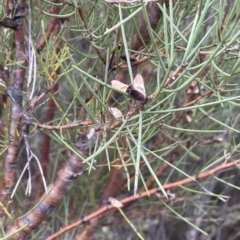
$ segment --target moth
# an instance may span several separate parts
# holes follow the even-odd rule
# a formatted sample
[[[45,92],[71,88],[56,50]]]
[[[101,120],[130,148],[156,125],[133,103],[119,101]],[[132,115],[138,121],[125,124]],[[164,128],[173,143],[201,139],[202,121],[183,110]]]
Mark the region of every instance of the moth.
[[[133,86],[132,84],[128,85],[125,84],[117,80],[112,80],[111,83],[112,86],[118,89],[126,92],[133,98],[138,101],[142,103],[146,103],[147,99],[146,96],[146,92],[144,84],[144,81],[141,75],[139,74],[138,73],[134,79]]]
[[[110,112],[112,113],[114,117],[118,119],[118,118],[122,118],[123,116],[122,112],[117,108],[115,107],[109,107]]]
[[[90,139],[94,136],[95,132],[95,129],[93,128],[92,127],[87,135],[87,138]]]
[[[116,208],[120,208],[123,207],[123,204],[118,200],[114,198],[110,197],[109,198],[108,200],[112,206]]]

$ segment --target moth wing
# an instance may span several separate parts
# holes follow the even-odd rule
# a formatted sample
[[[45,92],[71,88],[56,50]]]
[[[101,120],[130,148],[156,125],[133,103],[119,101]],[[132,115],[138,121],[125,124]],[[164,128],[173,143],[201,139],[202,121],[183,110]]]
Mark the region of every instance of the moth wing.
[[[120,201],[114,198],[110,197],[108,198],[110,199],[108,199],[112,206],[116,208],[121,208],[123,205]]]
[[[87,138],[90,139],[92,138],[95,133],[95,129],[93,128],[92,127],[87,135]]]
[[[145,98],[146,96],[146,92],[143,78],[141,78],[143,77],[139,74],[138,73],[134,79],[134,88],[138,91],[144,95]]]
[[[112,86],[117,89],[124,91],[126,91],[128,87],[129,86],[117,80],[112,80],[111,83]]]
[[[122,113],[118,108],[114,107],[109,107],[110,110],[115,118],[119,118],[123,117],[123,114]]]

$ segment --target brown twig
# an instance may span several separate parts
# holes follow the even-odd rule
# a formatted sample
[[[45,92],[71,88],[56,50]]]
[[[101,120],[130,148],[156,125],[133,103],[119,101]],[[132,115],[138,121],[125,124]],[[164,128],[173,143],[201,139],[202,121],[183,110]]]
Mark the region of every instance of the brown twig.
[[[36,104],[49,92],[51,91],[53,95],[56,95],[58,92],[58,90],[54,92],[51,90],[56,87],[55,86],[54,84],[52,87],[48,89],[44,92],[40,94],[40,95],[33,98],[29,105],[29,109],[26,110],[32,110],[34,109]]]
[[[83,26],[87,32],[88,34],[89,40],[90,38],[90,43],[93,42],[93,38],[91,32],[87,29],[89,29],[87,26],[87,24],[85,20],[84,15],[82,11],[80,6],[79,6],[78,9],[79,16],[83,24]],[[104,62],[105,62],[105,60],[102,56],[100,52],[93,43],[92,45],[101,61]],[[79,4],[80,5],[80,2]]]
[[[188,65],[188,64],[183,62],[167,79],[164,85],[164,88],[168,88],[169,84],[176,79],[176,78],[181,72],[185,70]],[[156,90],[156,91],[152,93],[152,94],[147,97],[147,99],[153,99],[155,97],[159,90]]]
[[[49,135],[47,134],[46,133],[43,137],[42,152],[41,160],[44,177],[45,176],[47,175],[47,167],[49,160],[50,147],[51,139]],[[48,103],[46,116],[46,120],[47,122],[51,122],[53,120],[54,116],[54,111],[56,106],[54,101],[51,97]],[[56,37],[59,32],[60,32],[62,23],[60,19],[57,19],[56,23],[54,27],[54,33]],[[49,75],[52,75],[54,80],[59,76],[60,72],[60,67],[56,68],[58,69],[49,69]],[[56,41],[55,44],[55,52],[56,56],[61,52],[60,47],[60,41]],[[51,91],[53,94],[58,91],[58,83],[56,82],[52,88]],[[55,71],[54,73],[52,72]]]
[[[49,21],[48,25],[44,34],[40,37],[38,42],[36,44],[36,51],[38,52],[42,51],[42,50],[45,46],[47,41],[49,40],[51,36],[54,31],[55,25],[58,23],[59,19],[55,17],[51,17]],[[59,6],[53,5],[50,11],[50,13],[55,14],[59,14],[61,7]]]
[[[58,126],[54,126],[43,124],[37,123],[33,121],[29,120],[26,120],[26,123],[33,126],[44,129],[51,130],[61,130],[74,128],[78,127],[82,127],[87,126],[94,125],[93,121],[89,120],[83,121],[79,121],[64,125]],[[123,122],[122,118],[121,120],[118,120],[110,124],[105,125],[105,127],[99,125],[95,127],[97,129],[95,129],[96,131],[103,130],[106,132],[110,131],[110,130],[114,129],[119,126],[123,123]],[[134,115],[139,111],[139,108],[131,108],[127,114],[125,115],[124,119],[128,119]]]
[[[25,12],[25,0],[20,0],[17,5],[16,14],[22,15],[13,18],[16,22],[18,26],[14,32],[14,36],[16,51],[15,58],[16,66],[15,75],[8,90],[8,94],[10,94],[12,102],[11,105],[11,112],[10,135],[10,141],[6,156],[4,173],[3,182],[3,187],[1,193],[3,196],[6,195],[13,184],[15,179],[17,161],[17,157],[19,152],[19,143],[20,135],[22,124],[22,100],[23,98],[22,93],[25,75],[25,71],[27,62],[27,57],[25,54],[24,36],[25,32],[24,16]]]
[[[93,124],[94,123],[90,120],[85,120],[87,121],[79,121],[75,122],[65,125],[58,126],[54,126],[43,124],[37,123],[32,121],[28,121],[26,122],[30,125],[32,125],[36,127],[48,130],[61,130],[74,128],[82,126],[88,126]]]
[[[168,88],[168,87],[172,81],[174,81],[179,74],[185,70],[188,65],[188,63],[184,63],[184,61],[170,76],[166,81],[164,85],[164,88]]]
[[[185,185],[194,182],[198,180],[204,179],[213,175],[221,171],[226,169],[231,168],[239,164],[240,164],[240,159],[227,163],[224,163],[212,169],[182,180],[175,182],[163,185],[163,189],[165,190],[174,189],[183,185]],[[109,211],[110,211],[116,208],[115,207],[111,205],[107,205],[107,206],[101,208],[96,211],[95,212],[84,217],[80,220],[68,226],[63,228],[59,231],[45,239],[47,240],[51,240],[55,239],[68,231],[69,231],[78,226],[90,221],[90,220],[102,215]],[[153,188],[153,189],[143,192],[140,193],[142,194],[136,194],[136,195],[125,198],[120,201],[123,205],[123,206],[129,203],[134,202],[139,199],[153,195],[157,194],[160,190],[159,188]]]
[[[121,183],[122,173],[123,173],[123,169],[122,167],[116,168],[118,167],[115,167],[111,169],[110,178],[104,191],[99,202],[99,207],[105,206],[108,202],[109,197],[115,197],[118,195],[119,187]],[[91,239],[93,235],[96,231],[98,227],[93,224],[101,220],[99,219],[105,217],[102,215],[92,219],[91,218],[90,223],[91,225],[86,229],[88,230],[85,229],[77,234],[75,238],[84,240]],[[117,161],[120,163],[120,160]]]
[[[183,107],[188,107],[193,105],[207,96],[211,95],[213,92],[211,89],[210,91],[209,91],[206,93],[198,97],[190,102],[184,104]]]
[[[17,233],[7,239],[14,240],[25,240],[28,235],[37,227],[38,227],[41,222],[46,219],[46,218],[54,209],[60,202],[64,197],[69,189],[71,188],[78,177],[81,174],[83,166],[81,158],[74,154],[72,154],[61,171],[59,171],[58,177],[54,183],[54,184],[49,186],[48,189],[49,190],[47,194],[43,195],[41,203],[28,214],[23,218],[18,221],[15,225],[7,229],[7,234],[11,234],[18,230],[19,228],[24,227],[22,231],[18,231]],[[86,146],[84,142],[83,144],[83,139],[79,139],[79,141],[75,144],[80,152],[86,151]]]
[[[156,171],[155,175],[159,178],[169,167],[169,164],[168,163],[171,163],[176,161],[177,159],[177,155],[179,155],[177,151],[172,153],[169,156],[167,161],[169,162],[167,163],[163,163],[162,166]],[[156,180],[151,175],[151,177],[147,182],[146,184],[148,189],[153,187],[153,186],[156,182]]]

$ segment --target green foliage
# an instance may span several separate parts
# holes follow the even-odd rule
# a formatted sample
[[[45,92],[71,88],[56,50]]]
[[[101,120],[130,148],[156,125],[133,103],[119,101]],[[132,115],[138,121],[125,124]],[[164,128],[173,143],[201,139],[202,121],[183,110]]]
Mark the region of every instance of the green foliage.
[[[169,1],[169,6],[160,3],[156,5],[163,11],[156,30],[151,29],[149,17],[146,9],[147,3],[121,4],[110,4],[103,1],[64,1],[54,2],[45,1],[29,1],[29,11],[26,15],[26,47],[32,57],[27,70],[23,106],[25,113],[34,97],[58,84],[58,93],[49,92],[35,107],[31,113],[34,120],[47,125],[64,125],[81,120],[92,120],[92,126],[56,131],[42,130],[32,127],[28,137],[31,141],[31,149],[39,158],[42,153],[43,135],[47,134],[51,140],[51,150],[47,167],[47,184],[51,183],[58,177],[57,173],[72,152],[82,157],[87,172],[82,175],[56,211],[51,215],[51,219],[46,231],[42,228],[35,232],[33,238],[42,239],[55,232],[63,225],[67,225],[97,209],[103,193],[109,181],[109,177],[114,168],[124,168],[122,176],[119,182],[118,200],[141,191],[148,191],[147,183],[151,177],[156,181],[154,187],[160,187],[162,195],[166,196],[170,194],[163,189],[164,184],[172,183],[213,168],[225,162],[230,162],[239,158],[239,108],[240,38],[239,21],[240,7],[238,1],[214,0]],[[176,196],[170,203],[165,197],[140,200],[129,208],[122,210],[144,239],[200,239],[204,235],[209,235],[211,239],[222,239],[218,233],[222,231],[229,232],[220,225],[225,219],[223,208],[227,210],[234,207],[239,197],[239,189],[232,191],[238,184],[239,171],[228,169],[199,183],[195,182],[186,186],[180,186],[170,192]],[[112,105],[121,110],[125,117],[120,125],[110,131],[103,131],[117,121],[112,115],[108,107],[113,93],[111,82],[121,70],[120,57],[125,54],[129,73],[126,77],[126,84],[133,83],[135,69],[131,67],[130,56],[137,55],[141,59],[150,58],[136,70],[144,77],[147,96],[155,92],[155,96],[147,102],[141,110],[127,120],[126,115],[136,104],[126,92],[121,91],[121,98]],[[137,238],[129,224],[121,218],[122,214],[116,214],[110,218],[104,219],[98,224],[104,227],[95,234],[97,240],[100,235],[105,240],[108,234],[113,239],[122,239],[127,236]],[[9,68],[10,74],[14,72],[15,67],[12,42],[13,30],[0,27],[0,64]],[[0,152],[3,160],[8,146],[9,116],[10,106],[0,102],[0,124]],[[41,36],[47,36],[46,29],[51,17],[63,19],[61,29],[46,42],[46,47],[38,54],[34,47]],[[82,134],[89,133],[91,128],[100,129],[92,139],[94,146],[86,157],[78,152],[75,145],[76,139]],[[37,203],[33,200],[23,197],[23,190],[27,183],[23,181],[16,192],[15,209],[18,218]],[[144,18],[151,42],[138,50],[132,50],[133,36],[140,33],[139,18]],[[53,100],[55,117],[49,122],[45,121],[49,98]],[[229,218],[224,225],[231,226],[240,222],[237,214],[227,213]],[[175,77],[171,79],[172,74],[185,62],[188,66]],[[58,14],[50,13],[49,8],[59,5],[62,7]],[[116,60],[116,69],[108,70],[114,53]],[[166,168],[161,175],[157,175],[158,170],[166,164]],[[20,165],[24,164],[24,154],[19,154]],[[5,17],[4,8],[0,6],[1,19]],[[73,240],[73,235],[79,231],[79,227],[69,234]],[[34,200],[39,200],[34,194],[38,189],[34,189],[32,193]],[[6,93],[5,89],[0,87],[0,94]],[[199,101],[186,105],[198,97]],[[115,165],[116,159],[120,159],[120,164]],[[20,204],[27,201],[27,208]],[[140,221],[138,213],[145,219]],[[171,82],[165,87],[170,77]],[[117,221],[122,221],[118,227]],[[178,234],[173,232],[178,228]]]

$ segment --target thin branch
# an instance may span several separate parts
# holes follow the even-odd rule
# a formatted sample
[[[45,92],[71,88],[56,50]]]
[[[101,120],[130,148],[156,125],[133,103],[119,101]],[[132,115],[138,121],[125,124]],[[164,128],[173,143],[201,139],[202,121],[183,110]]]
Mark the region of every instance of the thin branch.
[[[18,25],[14,33],[14,37],[16,49],[15,59],[16,65],[15,75],[8,90],[8,92],[11,96],[12,101],[11,106],[11,111],[10,134],[10,142],[6,157],[3,181],[3,187],[1,193],[3,196],[7,194],[14,182],[15,178],[17,162],[17,158],[19,151],[20,135],[22,123],[22,98],[23,100],[22,92],[24,83],[26,67],[27,63],[27,57],[25,53],[24,36],[25,38],[25,25],[24,21],[25,9],[25,0],[20,0],[18,3],[14,19]]]
[[[30,125],[40,128],[48,130],[61,130],[74,128],[82,126],[86,126],[93,125],[93,122],[90,120],[83,121],[79,121],[64,125],[58,126],[54,126],[43,124],[38,123],[28,120],[27,119],[27,123]]]
[[[175,80],[179,74],[185,70],[188,65],[188,64],[183,62],[167,79],[164,85],[164,88],[168,88],[171,82]],[[158,88],[157,90],[147,97],[149,99],[153,99],[159,91]]]
[[[240,159],[227,163],[224,163],[212,169],[182,180],[175,182],[163,185],[164,190],[174,189],[187,184],[201,180],[214,175],[215,174],[226,169],[234,167],[239,164],[240,164]],[[108,204],[108,205],[99,209],[93,213],[88,215],[84,217],[80,220],[68,226],[63,228],[59,231],[45,239],[47,240],[51,240],[55,239],[68,231],[69,231],[78,226],[88,222],[92,219],[102,215],[116,208],[110,204]],[[124,205],[128,204],[142,198],[157,194],[160,190],[159,188],[155,188],[123,199],[120,202]]]
[[[12,234],[16,232],[13,236],[7,239],[15,240],[24,239],[37,227],[38,227],[41,222],[46,219],[46,218],[56,207],[64,197],[68,191],[73,185],[76,180],[81,173],[83,168],[82,159],[75,154],[72,154],[69,158],[65,165],[59,173],[57,178],[53,185],[48,186],[48,193],[42,197],[42,200],[38,206],[30,211],[26,216],[18,221],[16,225],[12,226],[7,229],[7,235]],[[77,146],[79,151],[85,150],[82,145],[83,139],[81,138],[75,145]],[[24,226],[26,227],[21,231],[17,231]],[[86,145],[83,146],[86,147]]]
[[[198,97],[190,102],[184,104],[183,107],[188,107],[193,105],[204,98],[212,94],[213,93],[212,89],[211,91],[209,91],[206,93]]]
[[[40,37],[38,42],[36,44],[36,48],[37,52],[43,51],[42,50],[45,46],[47,41],[49,40],[51,36],[54,31],[55,25],[58,23],[59,19],[55,17],[51,17],[49,21],[48,25],[44,34]],[[50,11],[50,13],[55,14],[59,14],[61,7],[59,6],[53,5]]]

